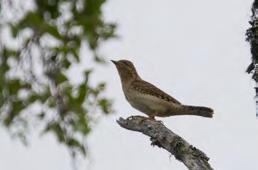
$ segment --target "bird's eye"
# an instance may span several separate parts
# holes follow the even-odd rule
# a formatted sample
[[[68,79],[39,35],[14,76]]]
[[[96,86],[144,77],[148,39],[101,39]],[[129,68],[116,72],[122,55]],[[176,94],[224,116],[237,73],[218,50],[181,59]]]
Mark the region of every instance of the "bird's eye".
[[[130,67],[130,63],[126,62],[124,62],[122,63]]]

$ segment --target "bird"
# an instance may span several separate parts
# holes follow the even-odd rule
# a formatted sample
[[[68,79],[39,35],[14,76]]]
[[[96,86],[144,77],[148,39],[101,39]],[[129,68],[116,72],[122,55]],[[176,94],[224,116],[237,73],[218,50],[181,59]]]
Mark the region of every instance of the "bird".
[[[198,106],[193,106],[181,104],[180,102],[171,96],[152,84],[142,79],[139,75],[134,65],[131,61],[122,59],[117,61],[113,60],[110,61],[116,66],[117,71],[118,71],[122,86],[122,89],[126,99],[130,104],[134,108],[147,115],[151,119],[155,120],[155,117],[166,117],[178,115],[192,115],[205,117],[212,118],[214,113],[212,109],[208,107]]]

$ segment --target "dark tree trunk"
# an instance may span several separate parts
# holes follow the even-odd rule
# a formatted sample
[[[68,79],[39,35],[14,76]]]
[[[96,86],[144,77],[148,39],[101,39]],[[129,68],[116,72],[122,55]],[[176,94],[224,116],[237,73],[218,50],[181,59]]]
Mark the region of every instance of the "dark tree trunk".
[[[253,74],[253,78],[256,82],[258,81],[258,77],[256,71],[257,68],[256,65],[258,61],[258,0],[255,0],[253,3],[251,11],[252,11],[252,14],[251,19],[249,22],[249,23],[251,26],[246,32],[246,38],[249,43],[250,43],[251,49],[252,61],[248,67],[246,71]]]

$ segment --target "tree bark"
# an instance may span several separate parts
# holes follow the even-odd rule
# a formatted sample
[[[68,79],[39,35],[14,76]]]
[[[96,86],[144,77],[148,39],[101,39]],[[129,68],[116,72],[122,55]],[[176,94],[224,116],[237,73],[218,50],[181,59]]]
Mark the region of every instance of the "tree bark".
[[[152,147],[153,146],[157,146],[162,148],[166,150],[176,157],[175,158],[185,164],[186,167],[190,170],[212,170],[212,169],[208,162],[209,158],[207,157],[205,153],[191,145],[185,140],[164,126],[164,124],[160,121],[152,120],[148,118],[140,116],[132,116],[126,119],[120,118],[117,122],[120,126],[126,129],[140,132],[150,137]]]

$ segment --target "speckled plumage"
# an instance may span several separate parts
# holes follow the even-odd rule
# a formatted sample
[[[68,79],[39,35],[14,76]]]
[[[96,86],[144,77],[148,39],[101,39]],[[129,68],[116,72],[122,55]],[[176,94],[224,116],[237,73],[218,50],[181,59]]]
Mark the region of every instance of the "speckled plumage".
[[[157,97],[161,99],[166,101],[171,102],[178,104],[180,104],[180,102],[175,99],[158,88],[150,83],[147,82],[143,80],[136,80],[132,82],[130,88],[134,89],[139,92],[142,93],[152,95]]]

